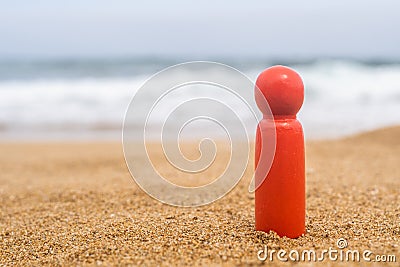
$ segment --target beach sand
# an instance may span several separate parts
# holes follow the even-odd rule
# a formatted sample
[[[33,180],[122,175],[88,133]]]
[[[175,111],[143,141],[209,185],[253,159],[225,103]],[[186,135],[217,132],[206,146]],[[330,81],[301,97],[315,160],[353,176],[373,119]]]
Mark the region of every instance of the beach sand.
[[[280,238],[273,233],[258,232],[254,230],[254,197],[246,191],[253,165],[247,170],[244,178],[235,189],[223,198],[212,204],[196,208],[178,208],[162,204],[148,196],[136,186],[126,167],[120,143],[86,143],[82,142],[60,143],[0,143],[0,265],[114,265],[118,264],[147,265],[223,265],[260,264],[256,253],[266,245],[271,249],[299,250],[314,249],[318,251],[337,247],[336,243],[339,238],[344,238],[348,243],[347,249],[370,250],[375,254],[394,254],[399,265],[400,256],[400,127],[392,127],[338,140],[306,142],[307,190],[307,233],[298,239]],[[155,153],[155,161],[164,162],[163,155]],[[326,258],[323,264],[335,264]],[[178,177],[180,173],[171,171],[173,176]],[[280,264],[276,257],[273,263]]]

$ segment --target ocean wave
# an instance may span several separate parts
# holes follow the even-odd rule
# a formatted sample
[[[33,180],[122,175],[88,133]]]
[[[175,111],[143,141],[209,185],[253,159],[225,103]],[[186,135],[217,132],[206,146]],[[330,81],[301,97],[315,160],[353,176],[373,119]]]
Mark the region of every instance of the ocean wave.
[[[142,63],[135,67],[143,65],[143,69],[132,74],[116,75],[86,75],[82,68],[75,69],[74,72],[81,73],[80,77],[63,73],[58,69],[59,74],[52,76],[43,75],[34,79],[17,78],[30,76],[21,74],[2,74],[0,78],[0,132],[14,133],[41,130],[45,132],[53,130],[69,132],[111,130],[119,133],[127,106],[138,88],[156,71],[161,69],[168,62],[158,63]],[[305,104],[299,115],[304,125],[307,137],[317,137],[338,136],[388,125],[400,123],[400,113],[398,108],[400,103],[400,64],[369,64],[351,61],[331,60],[292,64],[294,68],[302,75],[306,88]],[[260,62],[251,64],[242,62],[242,69],[253,82],[262,69],[270,65]],[[180,99],[196,96],[193,91],[187,90],[179,95]],[[123,67],[104,66],[115,74]],[[161,123],[163,118],[161,113],[158,121],[156,116],[154,122]],[[0,69],[4,68],[4,62],[0,64]]]

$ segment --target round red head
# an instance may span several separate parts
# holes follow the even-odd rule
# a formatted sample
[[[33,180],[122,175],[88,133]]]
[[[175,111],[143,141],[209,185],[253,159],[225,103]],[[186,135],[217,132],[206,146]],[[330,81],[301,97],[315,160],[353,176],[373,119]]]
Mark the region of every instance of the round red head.
[[[302,79],[298,73],[292,69],[287,67],[278,65],[269,68],[263,71],[257,78],[255,92],[255,97],[257,105],[264,115],[271,113],[267,109],[265,100],[267,100],[272,113],[275,116],[288,116],[290,117],[295,116],[302,106],[304,98],[304,85]]]

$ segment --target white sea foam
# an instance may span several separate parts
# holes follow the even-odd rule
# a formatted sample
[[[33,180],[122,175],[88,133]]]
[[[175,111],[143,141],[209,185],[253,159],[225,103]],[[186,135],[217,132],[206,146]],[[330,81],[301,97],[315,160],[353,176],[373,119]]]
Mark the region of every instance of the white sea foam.
[[[0,137],[9,138],[35,138],[39,136],[45,138],[50,135],[67,137],[95,137],[106,131],[111,138],[120,138],[122,123],[126,109],[135,92],[152,73],[141,75],[110,76],[91,78],[85,77],[63,78],[63,77],[35,79],[6,79],[0,80]],[[323,61],[293,66],[303,77],[306,87],[306,100],[299,117],[303,124],[307,138],[316,138],[335,137],[389,125],[400,123],[400,65],[396,64],[369,65],[347,61]],[[193,90],[184,90],[172,101],[181,101],[196,95]],[[250,67],[243,71],[254,81],[261,69],[257,67]],[[160,113],[158,122],[162,123],[166,111]],[[157,123],[157,114],[153,114],[153,121]],[[239,105],[235,111],[240,112]],[[218,97],[218,91],[213,96]]]

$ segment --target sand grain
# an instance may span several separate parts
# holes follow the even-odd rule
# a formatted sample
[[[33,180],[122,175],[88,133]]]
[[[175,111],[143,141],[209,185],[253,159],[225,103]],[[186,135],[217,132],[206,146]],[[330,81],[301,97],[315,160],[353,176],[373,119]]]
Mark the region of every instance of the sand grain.
[[[0,261],[0,265],[101,265],[131,264],[158,265],[221,265],[259,264],[256,253],[266,245],[272,249],[326,249],[336,246],[337,238],[346,238],[350,249],[369,249],[376,253],[397,254],[397,265],[400,260],[400,173],[399,165],[400,145],[400,127],[395,127],[340,140],[311,142],[307,143],[307,235],[294,240],[254,231],[254,199],[246,192],[250,170],[246,174],[246,178],[226,197],[208,206],[197,208],[175,208],[157,202],[138,189],[130,177],[125,165],[120,144],[112,143],[78,143],[62,144],[52,143],[34,144],[30,143],[0,144]]]

